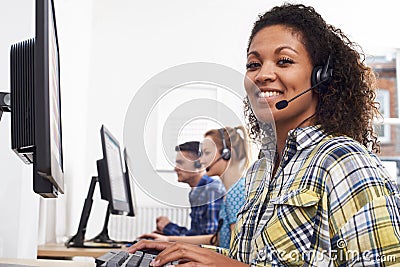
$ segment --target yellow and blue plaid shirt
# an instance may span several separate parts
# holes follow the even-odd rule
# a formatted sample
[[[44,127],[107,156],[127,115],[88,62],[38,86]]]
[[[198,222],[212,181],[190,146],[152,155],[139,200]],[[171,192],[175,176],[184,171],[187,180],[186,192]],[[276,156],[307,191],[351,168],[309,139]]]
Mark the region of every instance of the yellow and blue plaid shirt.
[[[232,236],[229,256],[242,262],[257,266],[381,266],[400,265],[400,200],[397,187],[390,179],[380,160],[363,146],[349,137],[334,137],[326,135],[318,125],[304,128],[299,128],[290,132],[284,151],[282,159],[274,177],[271,179],[274,163],[270,156],[256,161],[248,171],[246,177],[246,203],[239,212],[235,231]],[[226,254],[229,252],[218,249],[220,253]]]

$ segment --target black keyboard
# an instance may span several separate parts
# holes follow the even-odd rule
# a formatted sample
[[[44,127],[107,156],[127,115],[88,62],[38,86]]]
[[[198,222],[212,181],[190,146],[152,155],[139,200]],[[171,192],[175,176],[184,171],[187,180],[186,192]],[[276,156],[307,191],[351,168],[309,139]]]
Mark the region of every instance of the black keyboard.
[[[99,267],[146,267],[150,266],[150,262],[157,256],[158,252],[150,250],[148,251],[138,251],[133,254],[131,254],[125,251],[111,251],[104,254],[96,259],[96,266]],[[179,262],[170,263],[163,266],[168,266],[173,265]]]

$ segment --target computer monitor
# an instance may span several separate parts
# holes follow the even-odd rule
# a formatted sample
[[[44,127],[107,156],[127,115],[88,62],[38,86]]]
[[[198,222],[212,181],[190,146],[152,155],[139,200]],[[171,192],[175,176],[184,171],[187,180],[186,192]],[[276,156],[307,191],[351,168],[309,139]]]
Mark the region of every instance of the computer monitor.
[[[99,180],[101,194],[101,198],[108,201],[110,204],[110,212],[113,214],[128,214],[130,211],[129,195],[128,191],[129,185],[124,172],[120,146],[118,141],[104,125],[100,129],[101,134],[101,138],[103,155],[103,159],[97,161],[98,178]]]
[[[87,197],[84,204],[77,233],[64,244],[68,247],[106,248],[113,248],[120,247],[117,243],[125,243],[126,241],[119,242],[111,239],[108,234],[108,225],[110,213],[120,215],[134,216],[135,199],[133,195],[134,190],[131,186],[128,167],[127,153],[124,150],[124,164],[122,158],[120,145],[118,141],[110,131],[103,125],[100,129],[103,158],[97,161],[97,166],[98,176],[92,178]],[[93,199],[92,199],[95,188],[96,182],[99,182],[100,188],[101,198],[108,201],[108,205],[102,231],[95,237],[85,242],[85,236],[87,223],[90,215]],[[101,245],[91,244],[92,242],[97,243],[102,243]],[[122,165],[125,164],[125,172]]]
[[[60,71],[59,49],[53,0],[36,0],[35,19],[36,17],[35,37],[15,44],[11,46],[10,56],[11,114],[12,148],[23,161],[28,164],[33,164],[33,191],[44,197],[57,197],[59,192],[64,193],[63,158],[61,116]]]
[[[127,150],[125,147],[124,152],[124,158],[125,172],[125,176],[126,184],[128,185],[127,189],[129,206],[130,210],[128,214],[126,215],[129,216],[134,217],[136,213],[136,199],[133,184],[132,185],[133,179],[131,179],[130,172],[128,165],[129,160],[129,156],[127,152]]]

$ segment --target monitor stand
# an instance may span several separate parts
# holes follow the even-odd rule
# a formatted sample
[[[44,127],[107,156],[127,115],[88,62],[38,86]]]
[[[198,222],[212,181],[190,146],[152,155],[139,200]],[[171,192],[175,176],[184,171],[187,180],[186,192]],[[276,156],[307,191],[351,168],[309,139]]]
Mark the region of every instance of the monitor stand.
[[[95,237],[89,240],[86,241],[90,242],[101,243],[112,244],[116,244],[116,241],[112,240],[109,236],[108,231],[108,226],[110,214],[110,203],[109,203],[107,208],[106,215],[102,231]]]
[[[108,249],[113,248],[121,248],[121,246],[117,244],[108,237],[108,225],[110,210],[110,206],[108,206],[107,211],[105,223],[102,232],[91,241],[95,242],[99,242],[95,239],[98,239],[101,243],[94,244],[89,240],[90,244],[85,241],[85,235],[89,216],[91,211],[93,200],[93,196],[96,184],[98,181],[98,177],[92,177],[87,197],[85,200],[79,224],[77,233],[65,242],[65,246],[69,248],[69,247],[90,248],[104,248]]]

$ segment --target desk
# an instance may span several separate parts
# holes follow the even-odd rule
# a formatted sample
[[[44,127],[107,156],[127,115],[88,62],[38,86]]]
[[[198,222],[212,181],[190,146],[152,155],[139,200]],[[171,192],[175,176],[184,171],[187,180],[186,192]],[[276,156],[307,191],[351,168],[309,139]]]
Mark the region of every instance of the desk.
[[[0,258],[0,263],[9,264],[17,264],[30,266],[45,267],[55,267],[53,266],[62,267],[95,267],[95,263],[87,262],[76,262],[72,261],[56,260],[45,260],[23,259],[14,259]]]
[[[79,256],[93,257],[95,258],[100,256],[106,253],[111,250],[122,250],[126,248],[115,249],[105,248],[76,248],[72,247],[68,248],[63,244],[58,244],[52,243],[54,244],[47,244],[38,246],[37,256],[38,258],[67,259],[71,259],[72,257]]]

